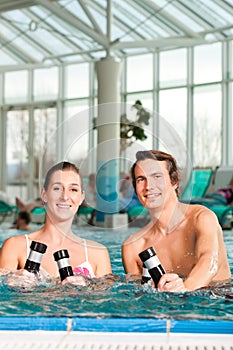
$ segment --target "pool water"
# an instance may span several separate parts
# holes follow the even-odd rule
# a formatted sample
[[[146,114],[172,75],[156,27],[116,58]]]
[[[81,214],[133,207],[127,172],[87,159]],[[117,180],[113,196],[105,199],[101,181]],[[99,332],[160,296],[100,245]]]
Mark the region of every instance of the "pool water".
[[[26,289],[19,287],[9,287],[5,276],[0,276],[0,316],[40,316],[59,317],[63,316],[78,317],[108,318],[112,317],[127,318],[152,318],[199,319],[228,320],[233,320],[233,281],[224,285],[220,284],[214,288],[185,293],[160,293],[148,286],[143,286],[137,281],[126,279],[121,260],[121,244],[128,235],[135,232],[138,228],[131,228],[124,231],[107,230],[92,227],[87,229],[83,228],[76,233],[80,236],[100,242],[108,247],[112,263],[113,275],[103,279],[92,279],[86,287],[69,285],[58,286],[52,281],[40,283],[31,289]],[[226,246],[232,274],[233,274],[233,231],[225,231],[224,232],[224,239]],[[16,231],[10,230],[0,230],[0,246],[3,240],[11,235],[20,234]]]

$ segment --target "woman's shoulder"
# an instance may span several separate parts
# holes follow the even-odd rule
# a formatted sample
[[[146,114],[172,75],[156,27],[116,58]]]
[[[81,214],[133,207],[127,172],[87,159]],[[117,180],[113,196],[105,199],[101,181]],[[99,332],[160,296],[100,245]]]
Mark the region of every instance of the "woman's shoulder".
[[[16,235],[12,236],[6,239],[3,244],[4,247],[18,247],[22,245],[23,243],[25,246],[25,235]]]
[[[97,261],[104,261],[106,257],[109,259],[109,254],[108,250],[106,246],[96,241],[88,240],[86,240],[86,246],[88,250],[88,258],[90,262]]]
[[[90,240],[86,239],[86,245],[88,249],[107,249],[105,245],[96,241],[92,240]]]
[[[31,233],[26,233],[19,235],[14,235],[8,238],[4,241],[4,244],[18,244],[16,245],[22,244],[26,244],[27,236],[30,242],[31,241],[34,239],[35,235],[38,232],[29,232]]]

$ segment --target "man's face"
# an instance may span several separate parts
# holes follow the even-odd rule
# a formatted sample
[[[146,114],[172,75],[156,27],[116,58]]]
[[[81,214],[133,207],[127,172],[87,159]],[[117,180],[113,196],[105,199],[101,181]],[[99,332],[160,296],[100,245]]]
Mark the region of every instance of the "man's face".
[[[147,159],[138,162],[135,168],[136,191],[139,199],[142,204],[148,209],[162,207],[170,196],[175,194],[175,189],[177,188],[177,184],[172,186],[168,171],[166,161],[159,161],[151,159]]]

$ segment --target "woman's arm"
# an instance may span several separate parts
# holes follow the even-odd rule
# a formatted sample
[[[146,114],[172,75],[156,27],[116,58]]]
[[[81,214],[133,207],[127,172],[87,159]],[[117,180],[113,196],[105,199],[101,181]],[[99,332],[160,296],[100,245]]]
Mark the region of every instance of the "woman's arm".
[[[21,243],[21,239],[22,238],[13,236],[9,238],[4,242],[0,251],[0,268],[8,269],[11,270],[15,270],[19,268],[23,268],[20,266],[19,257],[19,251]]]
[[[97,248],[96,252],[93,254],[95,254],[96,268],[96,272],[95,270],[96,277],[101,277],[108,274],[112,273],[110,258],[107,248],[105,246],[101,246],[101,248]]]

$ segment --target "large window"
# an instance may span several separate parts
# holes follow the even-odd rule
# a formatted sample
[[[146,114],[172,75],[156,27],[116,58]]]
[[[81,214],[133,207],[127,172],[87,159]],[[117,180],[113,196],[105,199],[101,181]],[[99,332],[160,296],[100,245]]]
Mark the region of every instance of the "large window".
[[[178,134],[183,143],[185,148],[186,143],[187,123],[187,88],[181,88],[179,89],[174,89],[164,90],[160,91],[159,98],[160,113],[159,113],[161,117],[166,119],[169,124],[174,130],[174,132]]]
[[[10,72],[5,73],[5,77],[4,102],[7,103],[17,103],[26,102],[28,98],[28,71],[24,70],[20,71]]]
[[[33,91],[34,97],[33,95],[34,100],[39,101],[45,101],[57,99],[58,95],[59,80],[58,79],[58,69],[57,67],[53,67],[51,68],[35,69],[34,72],[34,87]]]
[[[7,189],[8,195],[12,198],[18,196],[25,200],[28,198],[35,198],[39,196],[43,178],[43,169],[47,169],[49,165],[57,160],[56,115],[56,108],[35,108],[32,114],[30,110],[22,109],[9,111],[7,114],[7,142],[6,146],[7,180]]]
[[[229,72],[230,70],[229,74],[231,79],[233,79],[233,41],[229,43],[229,63],[230,67]]]
[[[58,146],[57,123],[57,111],[55,107],[42,107],[40,108],[35,108],[33,112],[33,133],[32,135],[33,139],[31,140],[33,149],[33,164],[34,172],[33,181],[37,190],[37,194],[39,192],[43,181],[44,176],[50,166],[54,164],[59,158]]]
[[[160,53],[160,75],[159,73],[160,88],[164,87],[173,86],[177,86],[186,84],[187,80],[187,50],[185,49],[181,49],[177,50],[173,50]]]
[[[131,106],[139,99],[145,108],[153,115],[145,129],[147,140],[135,142],[123,152],[126,160],[135,159],[135,152],[140,149],[160,148],[179,155],[179,149],[185,150],[192,158],[192,165],[196,167],[212,167],[231,164],[233,160],[233,147],[231,142],[233,135],[232,104],[233,96],[232,88],[233,71],[233,42],[231,41],[158,52],[154,52],[127,57],[122,64],[121,104],[131,118]],[[80,63],[66,63],[53,67],[30,67],[30,70],[20,70],[1,73],[0,101],[4,104],[0,107],[1,127],[6,136],[6,148],[3,140],[1,160],[6,161],[6,177],[2,169],[3,189],[7,186],[11,196],[18,195],[25,199],[37,196],[40,183],[39,166],[47,167],[53,162],[62,157],[81,165],[84,175],[95,171],[97,161],[95,152],[97,141],[97,130],[93,130],[93,120],[96,116],[95,109],[97,105],[97,80],[93,62]]]
[[[20,110],[9,111],[7,114],[7,142],[6,146],[7,154],[6,152],[7,174],[7,182],[11,185],[8,189],[8,197],[14,198],[16,195],[22,198],[26,198],[26,181],[28,177],[29,170],[28,165],[29,156],[28,152],[29,138],[29,115],[28,110]]]
[[[221,43],[214,43],[216,44],[199,46],[194,48],[194,84],[198,84],[210,82],[220,81],[222,77],[221,53]]]
[[[221,165],[221,143],[222,129],[221,106],[221,87],[222,86],[218,85],[208,86],[195,88],[194,93],[194,166],[213,167]]]
[[[88,157],[89,141],[89,136],[93,134],[92,126],[89,119],[90,119],[91,110],[89,108],[88,104],[88,100],[84,99],[85,100],[67,102],[65,106],[65,113],[66,117],[62,126],[64,134],[64,157],[75,163],[79,165]]]
[[[127,60],[127,92],[150,90],[153,88],[153,57],[150,53],[150,55],[142,55],[134,57],[129,57]]]
[[[67,65],[65,69],[65,98],[71,99],[69,98],[87,97],[89,94],[89,64],[85,63],[86,64]]]

